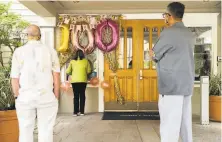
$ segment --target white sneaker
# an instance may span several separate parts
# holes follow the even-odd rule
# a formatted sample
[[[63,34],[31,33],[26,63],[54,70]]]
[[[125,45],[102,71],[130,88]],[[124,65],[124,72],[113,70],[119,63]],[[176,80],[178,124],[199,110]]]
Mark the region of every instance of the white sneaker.
[[[77,114],[73,114],[73,117],[77,117],[78,115]]]
[[[86,114],[80,114],[80,116],[84,116]]]

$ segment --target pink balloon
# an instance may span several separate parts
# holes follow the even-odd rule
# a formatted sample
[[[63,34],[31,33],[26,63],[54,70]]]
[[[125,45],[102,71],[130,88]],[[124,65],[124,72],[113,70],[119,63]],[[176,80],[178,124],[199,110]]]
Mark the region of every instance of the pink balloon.
[[[96,47],[95,42],[93,42],[93,46],[91,46],[85,50],[86,55],[87,54],[90,54],[94,51]],[[90,30],[92,31],[93,37],[95,37],[95,29]]]
[[[94,86],[95,86],[99,84],[99,79],[97,77],[93,77],[92,79],[91,77],[90,84]]]
[[[102,81],[101,84],[101,88],[104,89],[109,89],[111,85],[110,84],[108,81]]]
[[[109,52],[113,50],[117,47],[119,40],[119,29],[118,24],[114,21],[109,19],[107,20],[102,22],[97,26],[95,34],[95,43],[99,49],[105,52]],[[111,28],[112,32],[112,42],[107,45],[105,45],[102,41],[102,30],[107,27],[107,26]]]
[[[78,50],[79,49],[86,53],[91,52],[95,49],[94,46],[94,37],[93,33],[90,29],[89,25],[88,24],[86,25],[75,25],[75,27],[72,31],[71,36],[71,41],[74,48]],[[79,44],[79,40],[78,33],[80,32],[86,31],[87,33],[88,43],[89,44],[84,47],[83,47]]]

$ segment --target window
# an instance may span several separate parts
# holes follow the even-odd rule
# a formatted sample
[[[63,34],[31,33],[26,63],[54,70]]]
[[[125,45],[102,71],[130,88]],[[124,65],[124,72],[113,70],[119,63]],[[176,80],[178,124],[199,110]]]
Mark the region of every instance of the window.
[[[196,42],[195,44],[194,51],[195,69],[195,81],[200,81],[200,76],[209,76],[211,72],[211,58],[212,46],[211,31],[211,27],[190,27],[191,32],[192,31],[196,38]]]

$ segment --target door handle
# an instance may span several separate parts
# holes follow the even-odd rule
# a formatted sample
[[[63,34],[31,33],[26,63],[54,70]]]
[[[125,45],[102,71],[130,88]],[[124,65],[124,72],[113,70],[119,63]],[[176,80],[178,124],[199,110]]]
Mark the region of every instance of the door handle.
[[[139,72],[139,77],[141,81],[143,78],[143,71],[141,69]]]

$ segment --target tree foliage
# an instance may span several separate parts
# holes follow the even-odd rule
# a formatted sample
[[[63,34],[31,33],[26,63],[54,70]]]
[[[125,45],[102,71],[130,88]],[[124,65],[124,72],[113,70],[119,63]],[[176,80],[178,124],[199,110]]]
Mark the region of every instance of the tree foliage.
[[[3,110],[8,110],[15,109],[15,102],[11,86],[10,77],[11,64],[11,60],[9,60],[9,62],[8,66],[4,66],[3,55],[3,48],[9,48],[12,56],[15,49],[20,46],[24,43],[23,40],[25,36],[22,31],[30,24],[22,19],[21,16],[17,15],[14,13],[10,12],[10,9],[11,3],[5,4],[1,4],[0,2],[0,111]]]
[[[26,35],[22,33],[25,28],[26,27],[30,24],[29,23],[21,18],[21,16],[14,13],[10,12],[10,9],[11,3],[5,4],[1,4],[0,2],[0,64],[4,67],[2,53],[3,55],[2,48],[5,47],[6,47],[10,49],[11,53],[13,53],[15,49],[16,48],[22,45],[22,40],[25,36]]]

